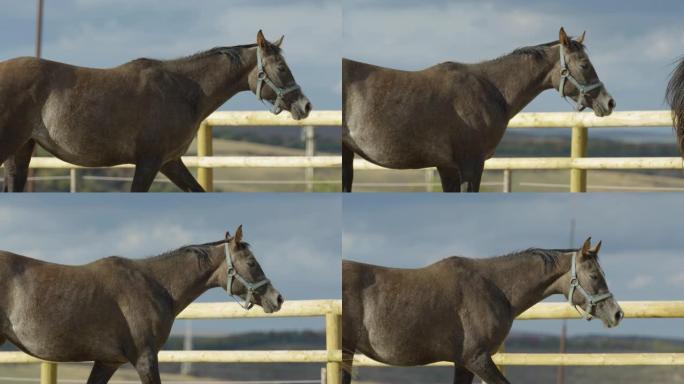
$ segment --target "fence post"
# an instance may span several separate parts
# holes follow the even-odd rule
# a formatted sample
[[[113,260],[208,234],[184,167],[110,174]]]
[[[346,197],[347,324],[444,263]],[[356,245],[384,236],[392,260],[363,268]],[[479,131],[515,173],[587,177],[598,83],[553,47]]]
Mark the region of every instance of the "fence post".
[[[502,192],[506,193],[510,193],[512,190],[512,170],[508,169],[504,169],[503,172],[503,187]]]
[[[212,156],[213,154],[212,127],[207,124],[204,120],[200,125],[197,136],[197,156]],[[202,185],[205,190],[209,192],[213,191],[213,169],[210,168],[198,167],[198,182]]]
[[[321,384],[326,384],[327,375],[326,372],[326,368],[324,367],[322,368],[321,369],[321,377],[320,375]]]
[[[342,334],[341,329],[341,316],[333,312],[328,312],[325,317],[326,321],[326,348],[328,357],[328,361],[326,365],[326,384],[341,384],[341,363],[336,361],[332,361],[336,351],[341,349]]]
[[[40,384],[57,384],[57,363],[42,362],[41,365],[41,369]]]
[[[433,192],[434,188],[433,186],[434,180],[434,169],[432,168],[429,168],[425,169],[425,175],[426,192]]]
[[[305,156],[310,157],[315,156],[315,132],[313,126],[304,126],[302,132],[305,144]],[[313,192],[314,188],[315,168],[311,167],[307,167],[305,171],[306,192]]]
[[[78,191],[78,178],[77,169],[71,167],[70,172],[70,193],[74,193]]]
[[[588,130],[587,128],[581,125],[572,126],[571,149],[571,158],[573,159],[582,158],[587,156]],[[587,187],[586,170],[580,169],[572,168],[570,178],[570,192],[586,192]]]

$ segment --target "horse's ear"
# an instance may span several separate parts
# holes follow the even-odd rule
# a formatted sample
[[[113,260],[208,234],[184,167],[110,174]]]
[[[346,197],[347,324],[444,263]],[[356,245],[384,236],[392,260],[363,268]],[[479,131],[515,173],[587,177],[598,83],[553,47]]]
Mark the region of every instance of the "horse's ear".
[[[235,244],[240,244],[242,241],[243,236],[242,225],[240,225],[237,229],[235,235],[233,239],[234,239]]]
[[[599,241],[591,250],[592,253],[597,254],[600,250],[602,242],[603,241]]]
[[[580,252],[581,256],[585,256],[589,254],[591,246],[591,237],[588,237],[584,242]]]
[[[570,48],[570,40],[567,35],[563,27],[561,27],[559,33],[559,42],[566,47]]]
[[[284,35],[282,35],[278,40],[273,43],[276,47],[280,47],[284,38]]]
[[[267,45],[267,42],[263,34],[262,30],[259,30],[257,34],[257,44],[260,48],[265,49]]]
[[[583,44],[585,39],[586,31],[583,31],[581,35],[579,37],[575,39],[579,44]]]

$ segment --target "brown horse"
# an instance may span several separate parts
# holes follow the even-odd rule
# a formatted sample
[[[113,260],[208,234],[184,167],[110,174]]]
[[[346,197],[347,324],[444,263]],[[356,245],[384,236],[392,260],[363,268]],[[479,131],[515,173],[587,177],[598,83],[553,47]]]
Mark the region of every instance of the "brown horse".
[[[294,119],[304,119],[313,107],[295,81],[281,53],[282,36],[276,43],[269,43],[259,30],[256,44],[213,49],[180,59],[167,61],[138,59],[111,69],[98,69],[78,67],[57,62],[26,57],[0,62],[0,162],[5,164],[5,191],[23,191],[29,164],[36,142],[58,158],[77,165],[89,167],[104,167],[127,163],[136,165],[131,191],[147,191],[159,170],[183,191],[204,191],[181,160],[203,119],[237,93],[250,90],[260,99],[273,103],[272,112],[277,113],[284,109],[290,111]]]
[[[582,307],[584,318],[599,317],[607,327],[617,326],[623,316],[619,305],[610,293],[598,260],[600,242],[592,249],[588,238],[580,249],[564,250],[532,249],[500,257],[481,259],[451,257],[421,269],[403,269],[389,268],[347,261],[343,261],[343,358],[345,369],[342,383],[349,384],[354,353],[360,352],[373,359],[387,364],[404,366],[421,365],[439,361],[452,361],[455,367],[454,384],[471,383],[475,374],[489,384],[509,383],[492,361],[492,357],[508,334],[515,318],[536,303],[553,294],[564,294],[571,305]]]
[[[351,192],[353,179],[353,160],[355,154],[380,166],[396,169],[409,169],[437,167],[444,192],[460,192],[464,182],[467,191],[478,192],[485,160],[491,158],[507,127],[509,120],[544,90],[556,88],[563,97],[569,96],[576,104],[578,111],[588,106],[599,116],[610,115],[616,103],[600,81],[583,46],[584,36],[572,41],[561,27],[558,41],[531,47],[520,48],[500,58],[476,64],[447,62],[416,72],[395,70],[343,59],[343,81],[342,186],[344,192]]]
[[[8,340],[24,352],[42,359],[61,362],[90,361],[95,362],[87,384],[106,384],[119,366],[129,362],[134,366],[144,384],[160,384],[157,354],[168,337],[175,318],[185,307],[211,287],[221,287],[245,300],[245,308],[257,303],[266,312],[279,311],[284,299],[267,278],[244,240],[241,225],[232,238],[226,233],[226,240],[206,244],[186,246],[148,259],[134,260],[113,256],[82,266],[67,266],[45,262],[6,252],[0,252],[0,343]]]

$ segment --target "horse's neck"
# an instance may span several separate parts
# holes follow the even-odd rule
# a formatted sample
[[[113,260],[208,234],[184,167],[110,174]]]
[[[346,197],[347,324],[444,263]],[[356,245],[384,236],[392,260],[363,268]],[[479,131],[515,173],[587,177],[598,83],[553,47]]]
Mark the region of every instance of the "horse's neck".
[[[518,113],[538,95],[545,90],[553,88],[552,73],[559,58],[557,49],[549,48],[548,54],[543,59],[536,59],[530,54],[510,54],[504,57],[477,65],[487,79],[495,85],[505,100],[509,119]]]
[[[516,317],[520,314],[545,298],[554,294],[564,293],[564,282],[570,268],[571,260],[571,254],[562,253],[558,257],[557,264],[547,266],[541,258],[533,255],[522,255],[518,257],[505,257],[498,259],[493,259],[487,267],[489,277],[507,298]]]
[[[202,89],[197,101],[199,120],[202,120],[237,93],[250,90],[248,76],[256,68],[256,48],[232,48],[239,49],[238,57],[229,63],[226,62],[226,58],[221,54],[209,55],[202,57],[176,61],[172,64],[172,70],[190,79]]]
[[[214,276],[222,261],[220,255],[216,255],[212,246],[207,257],[203,262],[192,251],[178,252],[174,255],[158,257],[142,260],[141,262],[147,272],[159,285],[163,287],[173,300],[174,313],[178,314],[198,297],[209,289],[219,285]]]

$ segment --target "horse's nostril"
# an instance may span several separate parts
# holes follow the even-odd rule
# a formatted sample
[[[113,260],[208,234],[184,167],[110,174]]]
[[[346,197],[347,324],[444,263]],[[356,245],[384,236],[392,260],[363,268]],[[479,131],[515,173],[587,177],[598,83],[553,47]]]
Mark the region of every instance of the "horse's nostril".
[[[305,112],[308,113],[312,110],[312,104],[309,102],[307,102],[305,106]]]
[[[284,298],[279,294],[277,298],[277,301],[279,306],[283,304],[284,300]]]
[[[615,317],[616,321],[620,321],[624,316],[624,314],[621,310],[619,311],[615,314]]]
[[[611,98],[608,103],[608,105],[610,109],[614,109],[616,106],[616,104],[613,98]]]

